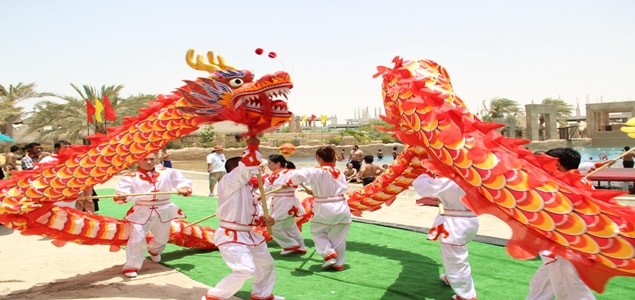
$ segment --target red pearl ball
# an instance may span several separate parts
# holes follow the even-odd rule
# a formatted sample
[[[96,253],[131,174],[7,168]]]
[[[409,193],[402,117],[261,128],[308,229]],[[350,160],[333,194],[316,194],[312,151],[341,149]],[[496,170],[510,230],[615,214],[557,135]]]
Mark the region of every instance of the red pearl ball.
[[[278,55],[274,52],[269,52],[268,55],[269,58],[274,58]]]
[[[256,50],[255,48],[255,53],[258,55],[260,55],[265,51],[261,48],[257,48]]]

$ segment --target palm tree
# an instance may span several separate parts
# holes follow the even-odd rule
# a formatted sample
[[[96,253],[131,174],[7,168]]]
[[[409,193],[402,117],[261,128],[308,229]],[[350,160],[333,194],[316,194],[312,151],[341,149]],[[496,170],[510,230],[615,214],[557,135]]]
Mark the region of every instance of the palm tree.
[[[33,98],[39,98],[47,96],[54,96],[54,94],[48,93],[38,93],[35,89],[35,83],[25,84],[20,82],[16,85],[9,85],[8,88],[0,84],[0,126],[7,135],[13,136],[13,123],[14,123],[22,118],[23,108],[17,105],[22,101]]]
[[[497,97],[490,100],[488,106],[485,99],[482,103],[482,108],[480,112],[481,118],[486,121],[491,121],[494,119],[514,117],[519,113],[523,112],[522,111],[519,106],[518,102],[510,99]]]
[[[26,121],[28,126],[27,133],[37,133],[40,140],[54,140],[59,139],[63,134],[64,138],[72,142],[80,141],[85,134],[86,128],[86,113],[84,101],[76,98],[68,97],[61,97],[62,103],[50,101],[46,101],[36,104],[36,111],[34,115]]]
[[[110,127],[120,125],[124,117],[137,115],[140,108],[144,107],[150,101],[154,100],[157,96],[153,95],[141,94],[123,99],[120,98],[119,94],[123,87],[122,85],[103,86],[98,90],[91,86],[83,85],[81,89],[75,85],[71,84],[80,96],[80,98],[69,96],[56,96],[62,100],[62,103],[50,101],[39,103],[34,117],[29,119],[28,124],[30,133],[37,132],[41,138],[51,138],[56,139],[62,135],[67,139],[73,142],[79,141],[88,134],[99,132],[105,132],[106,126]],[[84,99],[89,99],[93,103],[96,98],[103,99],[103,95],[107,95],[110,100],[111,104],[117,115],[117,120],[109,123],[94,122],[92,128],[88,127],[86,105]]]
[[[117,116],[117,120],[109,124],[105,122],[103,123],[95,122],[95,132],[105,132],[105,128],[108,126],[115,126],[120,125],[124,116],[134,116],[139,113],[139,109],[146,106],[148,102],[155,99],[157,95],[145,94],[140,94],[136,96],[131,96],[122,100],[119,95],[124,86],[122,85],[101,86],[99,93],[93,86],[83,85],[83,91],[72,83],[71,85],[83,99],[88,99],[92,103],[96,98],[103,99],[106,94],[110,100],[113,109]]]
[[[573,106],[567,103],[563,100],[558,98],[559,99],[551,98],[546,98],[542,100],[542,104],[552,105],[556,105],[556,117],[558,124],[563,125],[567,125],[567,120],[572,114]],[[541,129],[545,121],[543,116],[541,114],[540,119]]]

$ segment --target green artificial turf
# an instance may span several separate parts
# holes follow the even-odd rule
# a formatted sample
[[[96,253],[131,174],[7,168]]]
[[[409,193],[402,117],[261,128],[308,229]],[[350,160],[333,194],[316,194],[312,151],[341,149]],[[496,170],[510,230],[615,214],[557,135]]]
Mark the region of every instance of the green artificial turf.
[[[273,293],[293,299],[449,299],[453,294],[452,290],[440,282],[439,274],[443,272],[439,255],[438,242],[426,241],[424,233],[378,225],[353,222],[347,241],[346,270],[338,272],[321,270],[322,258],[315,252],[307,224],[303,233],[308,252],[301,256],[279,256],[281,248],[274,242],[269,242],[269,248],[276,262],[277,278]],[[473,275],[479,299],[525,299],[530,279],[540,264],[539,260],[522,261],[510,258],[503,247],[476,242],[468,244]],[[162,263],[181,272],[194,280],[213,286],[231,271],[225,265],[218,251],[204,251],[168,245],[162,255]],[[201,219],[213,213],[217,206],[217,199],[200,196],[182,197],[177,196],[172,199],[187,215],[187,220],[191,222]],[[605,292],[596,295],[598,299],[633,299],[635,292],[634,278],[618,277],[610,280]],[[118,205],[104,198],[100,203],[100,214],[122,218],[130,205]],[[243,299],[249,299],[251,284],[249,280],[236,296]],[[199,225],[216,228],[219,219],[215,218],[203,222]],[[98,190],[98,194],[113,194],[113,189]],[[431,224],[433,220],[421,220],[422,226]]]

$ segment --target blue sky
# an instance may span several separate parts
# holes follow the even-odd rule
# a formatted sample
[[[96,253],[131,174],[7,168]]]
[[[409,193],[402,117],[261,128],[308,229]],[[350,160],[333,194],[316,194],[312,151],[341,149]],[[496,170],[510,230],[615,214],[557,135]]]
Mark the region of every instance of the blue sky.
[[[0,47],[0,85],[36,82],[39,91],[76,96],[70,84],[96,86],[120,84],[125,86],[122,97],[142,93],[168,93],[182,85],[182,80],[205,76],[202,72],[190,69],[183,60],[187,49],[192,48],[199,54],[212,49],[236,67],[254,71],[258,75],[281,69],[291,73],[295,86],[290,97],[290,107],[296,114],[337,115],[340,121],[354,116],[357,108],[368,107],[371,114],[382,105],[380,78],[372,79],[377,65],[389,65],[394,55],[410,59],[429,58],[448,68],[456,91],[475,114],[482,101],[498,97],[510,98],[522,104],[537,103],[546,97],[560,98],[575,106],[579,103],[584,115],[584,103],[635,100],[635,1],[622,0],[590,1],[584,0],[538,1],[330,1],[83,1],[5,0],[0,2],[0,35],[4,41]],[[256,48],[277,52],[277,59],[255,55]]]

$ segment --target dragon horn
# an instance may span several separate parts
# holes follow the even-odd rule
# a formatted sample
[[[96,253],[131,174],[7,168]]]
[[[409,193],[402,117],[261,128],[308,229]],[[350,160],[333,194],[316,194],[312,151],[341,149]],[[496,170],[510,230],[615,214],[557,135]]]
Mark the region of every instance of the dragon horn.
[[[227,64],[222,56],[218,55],[216,60],[213,51],[208,51],[207,56],[208,62],[205,61],[202,55],[198,54],[195,62],[194,57],[194,49],[189,49],[186,54],[186,61],[188,65],[192,68],[196,70],[205,71],[212,73],[216,71],[223,70],[236,70],[236,68],[232,66]]]

